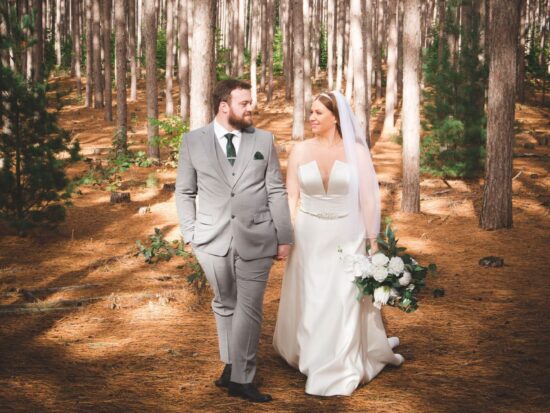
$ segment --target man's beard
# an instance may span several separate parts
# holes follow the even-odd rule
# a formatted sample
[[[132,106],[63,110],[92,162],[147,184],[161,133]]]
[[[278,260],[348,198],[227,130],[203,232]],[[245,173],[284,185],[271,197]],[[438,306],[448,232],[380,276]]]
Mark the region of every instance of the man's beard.
[[[253,125],[253,122],[250,114],[249,118],[251,120],[245,120],[244,115],[242,116],[244,117],[239,117],[235,116],[233,111],[230,111],[228,121],[228,123],[236,129],[238,130],[242,130],[247,128]]]

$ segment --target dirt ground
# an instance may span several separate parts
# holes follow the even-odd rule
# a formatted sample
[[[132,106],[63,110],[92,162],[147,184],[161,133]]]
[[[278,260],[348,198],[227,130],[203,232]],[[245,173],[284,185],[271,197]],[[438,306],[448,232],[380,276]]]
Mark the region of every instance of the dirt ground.
[[[409,315],[392,308],[382,309],[388,334],[401,337],[399,351],[407,359],[400,368],[389,367],[350,397],[317,398],[304,393],[305,377],[285,364],[273,351],[271,339],[275,323],[284,264],[274,265],[265,299],[265,313],[259,353],[257,382],[275,398],[268,405],[256,405],[228,396],[212,383],[223,367],[218,360],[215,327],[207,296],[200,302],[187,285],[181,259],[155,265],[145,264],[142,257],[134,257],[136,239],[145,240],[155,227],[162,228],[171,240],[179,236],[173,193],[162,191],[162,184],[175,181],[175,170],[133,167],[123,175],[123,187],[131,193],[131,204],[109,204],[109,192],[86,185],[75,198],[66,221],[54,231],[39,230],[22,239],[0,227],[0,412],[132,412],[241,411],[482,412],[541,412],[550,410],[549,301],[550,191],[550,147],[538,144],[532,132],[550,133],[550,111],[532,101],[517,108],[519,127],[514,152],[523,156],[514,158],[514,228],[489,232],[478,229],[482,190],[480,182],[422,180],[421,215],[400,214],[400,146],[390,141],[379,141],[372,150],[383,192],[384,216],[390,216],[401,242],[423,263],[437,263],[439,274],[422,294],[419,310]],[[103,121],[103,111],[84,108],[69,94],[60,121],[81,142],[85,157],[104,158],[114,132],[114,124]],[[289,149],[292,113],[279,86],[272,104],[262,104],[255,117],[257,126],[276,133],[283,167]],[[138,103],[130,103],[132,149],[144,148],[146,116],[144,90],[140,89]],[[480,268],[479,259],[489,255],[503,257],[505,265],[499,268]],[[87,163],[80,162],[68,170],[73,176],[86,171]],[[144,183],[151,172],[158,176],[158,186],[149,189]],[[373,119],[374,137],[379,136],[383,113]],[[444,288],[444,297],[434,299],[431,293],[434,288]],[[139,207],[150,206],[149,214],[138,215]],[[68,79],[60,79],[60,86],[69,87]],[[105,148],[101,155],[93,155],[97,148]]]

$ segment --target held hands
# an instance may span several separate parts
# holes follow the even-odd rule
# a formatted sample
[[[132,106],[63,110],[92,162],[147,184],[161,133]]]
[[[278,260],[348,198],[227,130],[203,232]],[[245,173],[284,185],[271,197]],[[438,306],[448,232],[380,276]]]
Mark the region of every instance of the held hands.
[[[283,260],[287,258],[289,254],[291,249],[291,245],[285,244],[280,244],[282,245],[278,245],[277,256],[274,258],[279,261]]]
[[[371,256],[375,254],[375,253],[379,251],[379,248],[377,240],[373,238],[374,239],[369,239],[370,247],[370,254]]]

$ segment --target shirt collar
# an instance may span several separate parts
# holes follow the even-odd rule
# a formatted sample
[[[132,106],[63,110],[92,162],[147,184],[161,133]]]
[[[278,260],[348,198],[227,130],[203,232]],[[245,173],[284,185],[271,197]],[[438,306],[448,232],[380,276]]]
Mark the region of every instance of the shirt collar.
[[[233,134],[237,138],[241,138],[242,134],[242,132],[241,131],[236,129],[231,131],[228,130],[221,125],[214,119],[214,130],[216,138],[219,139],[225,138],[225,134],[229,133],[229,132]]]

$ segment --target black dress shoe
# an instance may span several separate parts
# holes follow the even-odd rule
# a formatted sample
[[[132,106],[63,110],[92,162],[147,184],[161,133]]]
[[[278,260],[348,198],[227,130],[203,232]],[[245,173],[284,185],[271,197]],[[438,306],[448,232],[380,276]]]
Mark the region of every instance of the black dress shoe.
[[[270,402],[272,399],[271,395],[267,394],[262,394],[253,383],[241,384],[230,381],[228,387],[228,395],[233,396],[240,397],[246,400],[259,403]]]
[[[227,388],[229,384],[231,375],[232,365],[230,364],[226,364],[222,373],[219,379],[215,380],[214,384],[218,387],[223,387]]]

